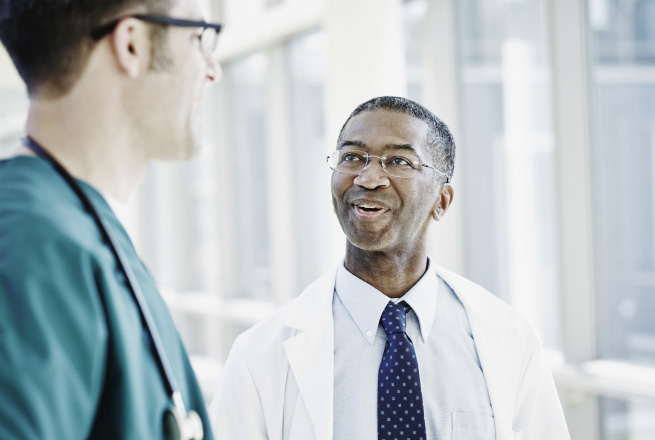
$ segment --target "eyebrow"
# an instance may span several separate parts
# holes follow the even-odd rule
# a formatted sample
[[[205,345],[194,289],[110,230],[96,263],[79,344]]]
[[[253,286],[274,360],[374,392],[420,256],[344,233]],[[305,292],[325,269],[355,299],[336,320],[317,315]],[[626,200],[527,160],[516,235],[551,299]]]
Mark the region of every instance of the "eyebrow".
[[[384,150],[404,150],[413,152],[418,158],[419,155],[415,148],[410,144],[388,144],[384,146]],[[340,143],[339,149],[346,147],[353,146],[360,147],[365,149],[367,144],[362,141],[356,140],[346,140]]]
[[[339,149],[342,149],[343,147],[354,146],[365,148],[366,144],[364,142],[355,140],[351,141],[352,140],[345,140],[347,141],[342,141],[340,145],[339,144]]]

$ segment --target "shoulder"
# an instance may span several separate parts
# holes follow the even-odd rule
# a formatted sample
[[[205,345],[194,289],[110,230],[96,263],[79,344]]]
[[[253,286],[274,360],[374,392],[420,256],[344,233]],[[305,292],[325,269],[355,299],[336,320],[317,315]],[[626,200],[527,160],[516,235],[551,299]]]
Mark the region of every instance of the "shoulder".
[[[47,164],[39,159],[24,157],[0,162],[0,256],[0,294],[15,307],[22,307],[35,313],[50,310],[81,320],[83,316],[72,316],[77,312],[95,316],[102,313],[97,294],[97,275],[100,267],[111,267],[106,263],[112,256],[102,244],[101,237],[91,218],[85,213],[75,195]]]
[[[476,283],[464,277],[439,266],[435,265],[437,274],[454,292],[465,308],[469,321],[473,320],[485,326],[491,326],[500,328],[520,339],[526,340],[535,343],[539,343],[539,335],[532,325],[519,311]]]
[[[37,254],[37,250],[54,246],[68,251],[89,249],[99,242],[101,238],[92,220],[84,211],[80,202],[72,191],[47,163],[37,158],[29,157],[20,157],[0,162],[0,239],[5,249],[11,249],[10,257],[19,258],[28,256],[31,258]]]
[[[513,309],[509,305],[480,285],[454,272],[448,270],[440,266],[435,265],[435,269],[437,276],[443,280],[455,293],[460,300],[469,301],[474,301],[486,306],[491,307],[491,311],[508,313],[512,313]]]
[[[259,359],[266,354],[272,355],[283,348],[283,342],[299,334],[304,328],[332,318],[332,302],[336,269],[333,269],[315,280],[296,297],[278,308],[271,316],[252,327],[237,337],[234,343],[232,351],[247,358]]]
[[[37,159],[25,157],[32,162],[0,161],[0,305],[0,336],[2,340],[3,366],[0,372],[0,387],[12,396],[5,405],[0,404],[0,413],[11,408],[30,408],[15,416],[16,426],[29,430],[15,436],[29,438],[50,436],[58,438],[80,437],[82,429],[93,421],[94,409],[102,392],[103,381],[88,379],[104,377],[109,333],[102,304],[98,295],[96,279],[97,260],[85,243],[89,229],[84,227],[84,212],[56,191],[58,182],[49,175],[47,167],[40,168]]]

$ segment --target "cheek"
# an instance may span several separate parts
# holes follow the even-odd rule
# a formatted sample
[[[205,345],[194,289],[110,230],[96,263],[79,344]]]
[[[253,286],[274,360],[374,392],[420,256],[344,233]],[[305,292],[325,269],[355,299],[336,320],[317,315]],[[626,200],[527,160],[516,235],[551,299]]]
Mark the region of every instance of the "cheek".
[[[405,188],[403,188],[401,196],[405,210],[406,215],[410,216],[418,221],[423,221],[425,218],[430,216],[434,202],[433,194],[426,190],[426,188],[420,185],[412,185]]]
[[[340,203],[342,199],[344,194],[348,187],[347,181],[342,174],[334,172],[331,178],[331,188],[332,196],[335,202],[336,203]]]

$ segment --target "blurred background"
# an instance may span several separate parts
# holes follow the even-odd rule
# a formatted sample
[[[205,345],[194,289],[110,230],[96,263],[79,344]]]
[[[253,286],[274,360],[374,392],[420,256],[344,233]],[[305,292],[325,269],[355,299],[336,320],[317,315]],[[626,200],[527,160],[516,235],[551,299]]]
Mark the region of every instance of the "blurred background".
[[[209,91],[205,120],[205,148],[198,158],[183,164],[153,164],[144,185],[126,206],[116,206],[142,256],[155,275],[177,321],[208,400],[234,337],[299,293],[312,280],[341,261],[345,239],[332,212],[326,156],[333,150],[341,125],[357,104],[378,95],[404,95],[428,107],[452,128],[458,145],[454,204],[445,219],[432,227],[430,254],[437,263],[471,278],[522,311],[540,329],[553,369],[574,440],[655,440],[655,81],[655,0],[206,0],[209,16],[226,24],[219,43],[223,80]],[[21,81],[0,45],[0,157],[11,153],[23,131],[28,102]]]

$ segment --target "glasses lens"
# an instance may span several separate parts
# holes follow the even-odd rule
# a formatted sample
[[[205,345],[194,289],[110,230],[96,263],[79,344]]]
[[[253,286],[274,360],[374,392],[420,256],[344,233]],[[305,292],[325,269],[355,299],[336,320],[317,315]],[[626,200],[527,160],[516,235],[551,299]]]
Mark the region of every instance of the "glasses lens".
[[[405,178],[409,178],[414,176],[420,168],[420,161],[416,156],[407,154],[394,154],[384,158],[385,169],[388,175],[395,177]]]
[[[333,153],[332,158],[332,164],[331,168],[336,171],[346,173],[359,173],[366,167],[367,156],[365,152],[349,150],[340,150]]]
[[[202,50],[207,54],[213,54],[216,48],[218,35],[216,30],[212,28],[204,28],[200,36],[200,41]]]
[[[368,156],[366,152],[348,149],[335,151],[329,159],[330,168],[338,172],[356,174],[361,172],[365,169],[368,160],[377,160],[378,156]],[[394,154],[388,156],[382,157],[384,170],[389,176],[403,178],[410,178],[415,176],[421,167],[420,160],[415,155],[401,154]]]

